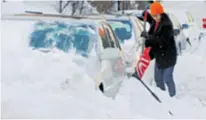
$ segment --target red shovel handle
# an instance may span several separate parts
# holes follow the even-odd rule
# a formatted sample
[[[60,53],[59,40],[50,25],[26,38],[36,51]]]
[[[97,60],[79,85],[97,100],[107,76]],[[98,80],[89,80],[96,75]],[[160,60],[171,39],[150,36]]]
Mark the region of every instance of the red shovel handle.
[[[148,20],[147,19],[148,11],[145,11],[144,16],[144,21]]]

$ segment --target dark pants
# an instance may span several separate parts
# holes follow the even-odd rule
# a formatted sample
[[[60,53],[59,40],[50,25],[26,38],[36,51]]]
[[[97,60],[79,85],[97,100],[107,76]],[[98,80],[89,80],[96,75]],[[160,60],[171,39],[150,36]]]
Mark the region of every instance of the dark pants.
[[[174,66],[167,68],[163,69],[159,69],[155,63],[155,80],[157,87],[158,87],[162,90],[165,90],[165,85],[166,83],[169,93],[170,97],[172,97],[176,95],[176,89],[175,84],[173,78],[173,74]]]

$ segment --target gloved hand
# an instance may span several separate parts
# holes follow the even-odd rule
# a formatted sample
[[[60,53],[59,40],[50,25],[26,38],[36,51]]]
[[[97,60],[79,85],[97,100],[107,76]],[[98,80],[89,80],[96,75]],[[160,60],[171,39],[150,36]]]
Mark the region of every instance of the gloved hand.
[[[140,36],[146,38],[150,37],[149,36],[149,34],[145,31],[143,31]]]

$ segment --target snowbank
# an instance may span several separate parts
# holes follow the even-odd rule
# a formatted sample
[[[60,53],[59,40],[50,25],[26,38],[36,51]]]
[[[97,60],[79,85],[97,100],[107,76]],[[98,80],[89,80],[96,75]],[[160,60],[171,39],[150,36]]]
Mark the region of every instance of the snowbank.
[[[72,61],[76,58],[81,58],[79,59],[82,63],[86,60],[71,53],[67,54],[57,50],[57,51],[46,53],[31,50],[28,46],[29,42],[29,34],[32,30],[33,22],[16,22],[2,21],[2,27],[4,30],[2,33],[2,50],[3,48],[2,57],[3,55],[2,64],[2,103],[2,117],[5,118],[100,118],[123,117],[127,118],[133,116],[141,117],[141,115],[132,115],[127,104],[121,106],[121,110],[119,104],[128,102],[124,99],[122,99],[118,102],[104,96],[100,91],[96,91],[94,81],[85,74],[83,67],[80,67]]]
[[[29,34],[33,29],[33,22],[11,21],[2,21],[2,57],[2,117],[5,118],[206,118],[205,113],[206,110],[202,106],[199,101],[194,100],[190,97],[183,97],[179,99],[170,99],[167,92],[163,92],[156,88],[150,86],[153,91],[155,91],[163,102],[165,104],[159,104],[146,90],[138,81],[133,78],[129,79],[125,79],[118,95],[115,100],[106,97],[99,91],[95,89],[94,80],[87,75],[83,65],[77,65],[77,63],[87,63],[87,60],[72,53],[68,54],[57,50],[49,53],[45,53],[33,50],[28,46],[29,42]],[[169,109],[174,115],[173,117],[168,113]],[[74,62],[75,58],[79,62]]]
[[[132,78],[124,80],[119,93],[114,100],[106,97],[99,91],[95,89],[95,85],[93,79],[86,74],[85,64],[91,62],[81,56],[77,56],[72,52],[68,54],[56,49],[48,53],[44,53],[39,51],[33,50],[29,47],[29,37],[33,30],[34,22],[14,21],[2,21],[2,37],[1,41],[2,45],[1,53],[2,57],[2,69],[1,73],[2,81],[2,118],[74,118],[195,118],[206,118],[205,96],[206,86],[205,88],[206,78],[205,72],[206,70],[205,54],[206,38],[204,38],[199,46],[193,53],[188,52],[178,58],[178,62],[174,74],[177,87],[177,97],[171,99],[167,92],[163,92],[156,88],[154,84],[148,86],[162,99],[163,104],[159,104],[136,79]],[[153,66],[150,66],[150,72],[148,75],[152,76],[152,72]],[[168,112],[170,110],[174,116],[171,116]],[[152,83],[152,77],[145,78],[150,78]]]

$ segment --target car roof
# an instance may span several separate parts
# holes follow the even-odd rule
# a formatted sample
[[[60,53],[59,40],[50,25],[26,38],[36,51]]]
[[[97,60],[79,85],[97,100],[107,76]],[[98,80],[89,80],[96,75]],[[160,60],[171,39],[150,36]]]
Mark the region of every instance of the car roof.
[[[130,15],[141,16],[143,11],[144,10],[124,10],[124,14],[126,15]],[[118,11],[117,14],[122,14],[123,11]]]
[[[100,19],[107,20],[111,20],[115,19],[116,20],[121,20],[119,19],[124,20],[130,20],[129,17],[129,15],[121,15],[123,14],[119,15],[121,14],[117,14],[113,13],[115,14],[89,14],[82,16],[90,19],[98,19],[96,20]]]
[[[37,20],[48,21],[63,21],[67,22],[71,21],[73,23],[77,23],[75,24],[81,23],[85,23],[91,25],[98,24],[106,20],[101,19],[97,19],[93,20],[83,16],[84,17],[80,16],[71,16],[55,14],[31,14],[23,13],[21,14],[3,14],[1,18],[3,20],[28,20],[33,21]]]

